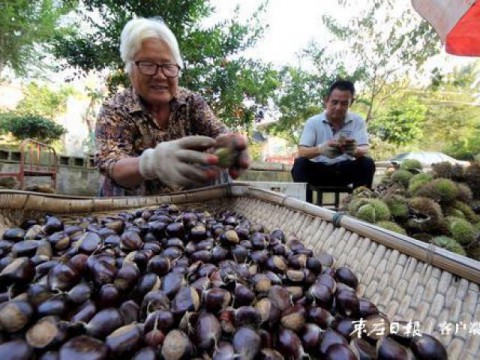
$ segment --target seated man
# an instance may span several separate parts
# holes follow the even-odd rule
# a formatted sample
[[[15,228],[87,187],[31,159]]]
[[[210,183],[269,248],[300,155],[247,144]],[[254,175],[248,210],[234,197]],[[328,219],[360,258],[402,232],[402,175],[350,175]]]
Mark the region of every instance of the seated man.
[[[365,121],[359,115],[348,112],[349,106],[353,103],[355,90],[352,81],[339,80],[332,84],[325,99],[325,111],[307,120],[298,147],[298,158],[296,158],[292,169],[292,175],[294,182],[304,182],[316,186],[344,186],[352,184],[354,188],[364,186],[371,188],[375,171],[375,163],[371,158],[366,157],[369,147]],[[312,202],[312,193],[307,187],[306,202]]]

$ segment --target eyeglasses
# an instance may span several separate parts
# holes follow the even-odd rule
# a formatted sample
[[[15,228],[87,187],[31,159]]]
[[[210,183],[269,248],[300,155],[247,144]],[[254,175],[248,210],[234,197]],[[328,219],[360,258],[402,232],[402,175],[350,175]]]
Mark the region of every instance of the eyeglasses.
[[[133,63],[138,67],[139,71],[142,75],[151,76],[155,76],[158,72],[159,67],[165,77],[169,78],[173,78],[178,76],[180,70],[180,66],[173,64],[158,64],[150,62],[141,61],[137,61]]]

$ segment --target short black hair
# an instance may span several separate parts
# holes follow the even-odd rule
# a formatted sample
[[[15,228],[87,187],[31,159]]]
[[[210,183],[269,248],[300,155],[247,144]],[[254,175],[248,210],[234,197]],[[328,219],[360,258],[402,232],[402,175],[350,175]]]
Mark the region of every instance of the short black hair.
[[[355,88],[353,82],[352,82],[348,80],[336,80],[330,87],[327,94],[327,99],[335,89],[337,89],[343,91],[350,91],[353,97],[355,94]]]

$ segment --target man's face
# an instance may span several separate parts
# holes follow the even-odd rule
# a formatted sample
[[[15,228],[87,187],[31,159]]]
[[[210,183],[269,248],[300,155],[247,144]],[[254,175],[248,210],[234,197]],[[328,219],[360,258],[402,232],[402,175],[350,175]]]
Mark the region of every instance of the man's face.
[[[155,75],[145,75],[141,73],[137,65],[133,64],[133,66],[130,77],[131,82],[134,89],[142,98],[147,104],[147,106],[157,106],[167,104],[176,95],[178,88],[178,77],[167,78],[160,67]],[[155,38],[148,38],[142,41],[141,47],[134,57],[134,62],[138,61],[143,62],[151,63],[159,65],[166,64],[176,64],[171,51],[167,44],[162,40]]]
[[[325,99],[326,115],[328,120],[333,123],[339,123],[343,122],[347,113],[348,109],[351,104],[353,100],[353,96],[351,92],[347,90],[343,91],[338,89],[334,89],[328,98]]]

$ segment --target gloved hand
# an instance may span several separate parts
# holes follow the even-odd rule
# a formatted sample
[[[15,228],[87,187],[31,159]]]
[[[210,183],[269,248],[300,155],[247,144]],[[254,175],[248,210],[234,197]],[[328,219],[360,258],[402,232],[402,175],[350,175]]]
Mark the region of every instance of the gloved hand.
[[[202,167],[201,165],[215,165],[218,161],[217,156],[201,152],[215,145],[215,139],[204,136],[188,136],[177,140],[159,143],[155,148],[145,150],[140,157],[139,166],[139,170],[143,178],[147,180],[158,179],[167,185],[182,185],[187,186],[204,184],[213,179],[218,175],[218,171],[212,166],[206,166]]]
[[[355,156],[354,155],[357,149],[357,143],[355,139],[351,138],[346,138],[342,143],[340,147],[340,148],[342,152],[351,156]]]
[[[227,163],[228,169],[230,176],[234,179],[238,178],[243,171],[248,168],[250,164],[250,160],[247,147],[247,139],[242,135],[238,133],[229,133],[217,137],[215,147],[217,148],[230,150],[230,153],[232,157],[231,159],[227,159]]]
[[[321,144],[316,147],[320,150],[320,154],[329,158],[334,158],[342,154],[341,149],[340,151],[339,144],[335,141],[328,141]]]

